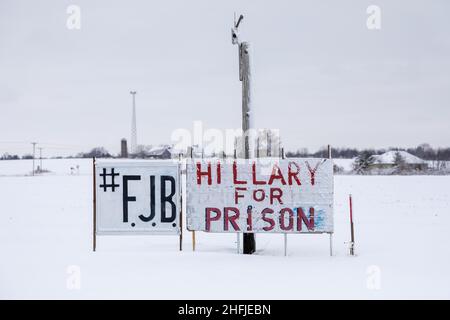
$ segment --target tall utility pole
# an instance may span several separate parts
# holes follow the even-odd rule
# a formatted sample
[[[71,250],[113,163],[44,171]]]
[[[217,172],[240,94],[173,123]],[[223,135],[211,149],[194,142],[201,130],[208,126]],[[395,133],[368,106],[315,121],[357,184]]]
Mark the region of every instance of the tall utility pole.
[[[137,151],[137,134],[136,117],[136,113],[135,96],[137,92],[135,91],[129,91],[132,96],[132,117],[131,132],[130,151],[132,153],[136,153]]]
[[[239,37],[238,28],[244,17],[241,14],[238,20],[234,19],[234,25],[232,29],[232,43],[238,45],[239,61],[239,78],[242,83],[242,123],[244,151],[244,158],[249,159],[254,158],[254,147],[252,106],[251,85],[250,50],[250,44],[247,42],[240,42]],[[255,252],[256,248],[255,237],[253,233],[243,233],[243,254],[251,254]]]
[[[30,143],[33,145],[33,152],[32,165],[33,165],[32,172],[33,177],[35,173],[35,153],[36,145],[37,143],[35,142]]]

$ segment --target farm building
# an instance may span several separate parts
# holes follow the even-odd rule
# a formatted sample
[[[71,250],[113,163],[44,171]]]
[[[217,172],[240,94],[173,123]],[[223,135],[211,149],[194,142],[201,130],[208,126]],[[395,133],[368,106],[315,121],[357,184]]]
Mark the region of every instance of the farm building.
[[[388,169],[397,168],[398,166],[402,166],[402,169],[411,170],[427,170],[428,166],[427,162],[405,151],[398,151],[392,150],[379,155],[373,155],[371,158],[371,163],[370,168],[375,169]]]
[[[171,146],[167,145],[160,145],[162,146],[157,146],[152,148],[147,152],[147,156],[154,159],[170,159],[172,155],[172,150]]]
[[[138,145],[137,148],[138,152],[135,153],[130,155],[131,158],[154,159],[170,159],[172,156],[172,147],[169,145],[150,146],[144,145]]]

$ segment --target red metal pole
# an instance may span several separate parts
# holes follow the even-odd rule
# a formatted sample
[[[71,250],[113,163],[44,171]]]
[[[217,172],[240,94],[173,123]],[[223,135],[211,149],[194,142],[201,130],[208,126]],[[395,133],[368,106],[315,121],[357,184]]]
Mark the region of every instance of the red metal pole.
[[[351,236],[350,251],[350,255],[354,255],[354,230],[353,215],[352,200],[352,196],[350,193],[349,198],[350,214],[350,218]]]

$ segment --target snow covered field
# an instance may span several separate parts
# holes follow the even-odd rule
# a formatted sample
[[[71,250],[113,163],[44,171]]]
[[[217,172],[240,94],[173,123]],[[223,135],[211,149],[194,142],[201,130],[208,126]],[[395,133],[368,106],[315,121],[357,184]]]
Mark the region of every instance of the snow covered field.
[[[202,299],[229,298],[242,299],[385,298],[450,298],[450,176],[335,176],[335,218],[334,257],[328,255],[328,235],[289,235],[288,257],[283,256],[283,235],[257,235],[257,254],[251,256],[237,255],[235,235],[197,233],[197,252],[191,252],[191,234],[184,232],[184,252],[178,252],[178,238],[170,236],[98,237],[98,252],[92,253],[92,184],[90,160],[65,159],[61,160],[44,160],[44,168],[52,170],[51,174],[36,177],[26,176],[31,170],[31,161],[0,161],[0,298],[107,298]],[[356,234],[356,257],[348,257],[349,222],[348,217],[348,193],[353,193]],[[79,165],[79,174],[70,175],[70,168]]]

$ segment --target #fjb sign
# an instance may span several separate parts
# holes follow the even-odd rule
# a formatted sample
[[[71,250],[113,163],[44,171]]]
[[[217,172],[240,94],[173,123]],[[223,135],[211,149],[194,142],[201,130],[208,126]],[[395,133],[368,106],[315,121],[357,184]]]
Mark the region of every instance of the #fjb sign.
[[[197,230],[211,232],[247,232],[254,233],[258,232],[275,233],[333,233],[333,164],[331,159],[322,159],[310,158],[306,159],[294,158],[290,159],[277,160],[270,163],[268,159],[257,160],[194,160],[187,165],[187,229],[193,231]]]
[[[180,234],[180,193],[179,164],[169,161],[117,161],[97,161],[95,165],[96,223],[96,234],[148,234],[154,233],[165,234]]]

